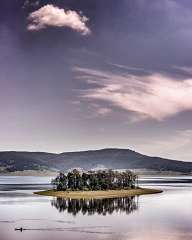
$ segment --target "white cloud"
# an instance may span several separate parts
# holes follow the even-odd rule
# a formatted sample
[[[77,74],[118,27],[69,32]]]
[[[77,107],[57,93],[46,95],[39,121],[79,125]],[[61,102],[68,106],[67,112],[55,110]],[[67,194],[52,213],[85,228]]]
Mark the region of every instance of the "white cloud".
[[[29,19],[30,23],[28,25],[27,29],[30,31],[37,31],[44,28],[51,27],[67,27],[72,29],[82,34],[82,35],[86,35],[90,34],[90,29],[88,28],[86,24],[88,20],[88,18],[80,14],[75,11],[62,9],[52,5],[48,4],[35,11],[29,15]]]
[[[75,68],[74,70],[79,73],[79,77],[88,83],[95,83],[99,86],[82,92],[82,96],[89,99],[106,101],[115,106],[125,110],[135,112],[141,120],[145,118],[160,120],[173,116],[184,111],[192,111],[192,79],[180,81],[160,74],[152,74],[148,76],[137,76],[129,74],[115,74],[103,71],[83,68]]]

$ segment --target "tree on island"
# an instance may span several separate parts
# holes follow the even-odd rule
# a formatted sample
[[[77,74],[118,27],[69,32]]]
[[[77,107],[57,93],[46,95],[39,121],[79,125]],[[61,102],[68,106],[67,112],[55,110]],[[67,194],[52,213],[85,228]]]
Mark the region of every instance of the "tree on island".
[[[80,171],[76,169],[72,169],[74,170],[67,172],[69,173],[59,173],[59,174],[56,178],[52,180],[52,183],[55,189],[59,191],[64,191],[68,190],[75,191],[86,191],[107,190],[113,190],[124,189],[135,188],[138,183],[138,177],[134,173],[129,170],[123,171],[104,170],[92,171]]]

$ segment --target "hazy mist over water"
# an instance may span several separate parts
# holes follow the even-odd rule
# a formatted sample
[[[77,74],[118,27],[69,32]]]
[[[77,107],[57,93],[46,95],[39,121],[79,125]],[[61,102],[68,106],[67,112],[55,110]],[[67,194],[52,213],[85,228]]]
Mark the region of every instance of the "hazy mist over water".
[[[191,239],[192,235],[191,224],[191,218],[192,210],[191,206],[192,198],[192,177],[148,177],[140,180],[141,186],[148,186],[156,188],[160,188],[165,191],[161,194],[151,195],[128,198],[108,199],[96,201],[92,200],[87,201],[79,200],[75,201],[49,197],[45,197],[34,195],[33,192],[37,190],[49,188],[50,177],[14,177],[0,176],[0,239],[5,240],[18,240],[27,239],[31,240],[38,239],[55,240],[66,239],[113,239],[150,240],[155,239],[160,240],[165,239],[178,240],[182,239],[186,240]],[[22,232],[18,231],[14,231],[15,227],[22,227],[27,230]]]

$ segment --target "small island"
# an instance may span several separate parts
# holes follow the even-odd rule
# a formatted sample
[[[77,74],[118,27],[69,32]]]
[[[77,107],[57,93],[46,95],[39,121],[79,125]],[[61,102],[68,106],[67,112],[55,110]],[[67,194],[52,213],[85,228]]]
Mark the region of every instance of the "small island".
[[[90,171],[85,171],[74,169],[66,173],[60,173],[56,178],[52,180],[53,189],[45,191],[35,192],[35,194],[46,196],[50,196],[66,198],[75,199],[100,199],[107,198],[126,197],[146,194],[150,194],[161,193],[161,190],[144,188],[140,188],[138,184],[138,176],[129,170],[121,171],[106,170]]]

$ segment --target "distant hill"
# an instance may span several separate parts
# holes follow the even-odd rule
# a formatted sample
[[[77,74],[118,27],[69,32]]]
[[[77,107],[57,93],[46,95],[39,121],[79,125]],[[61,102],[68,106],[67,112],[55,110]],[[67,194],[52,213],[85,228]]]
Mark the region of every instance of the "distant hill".
[[[72,168],[78,168],[91,169],[95,168],[104,167],[114,169],[143,169],[157,171],[169,171],[185,173],[192,173],[192,162],[185,162],[147,156],[128,149],[113,149],[104,149],[91,151],[73,152],[69,152],[57,154],[42,152],[17,152],[13,151],[5,152],[0,152],[0,173],[29,170],[66,170]]]

